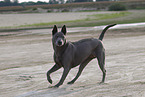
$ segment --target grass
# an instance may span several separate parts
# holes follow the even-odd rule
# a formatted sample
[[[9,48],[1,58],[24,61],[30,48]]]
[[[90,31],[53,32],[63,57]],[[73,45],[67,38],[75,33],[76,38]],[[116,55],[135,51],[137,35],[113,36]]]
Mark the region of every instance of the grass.
[[[117,12],[119,13],[106,14],[99,14],[89,15],[90,20],[101,20],[108,19],[117,18],[129,15],[130,14],[132,13],[130,12]]]
[[[69,27],[86,27],[93,26],[106,25],[115,23],[118,24],[130,23],[145,22],[145,11],[121,11],[119,12],[113,13],[97,14],[92,15],[88,15],[87,18],[83,19],[76,20],[66,21],[55,22],[41,23],[31,24],[18,26],[12,27],[4,27],[0,29],[36,29],[52,27],[53,25],[57,25],[60,26],[64,24],[68,26]]]
[[[35,24],[25,25],[17,26],[20,27],[37,27],[44,26],[53,25],[58,24],[56,25],[63,24],[70,24],[72,26],[76,26],[72,23],[75,23],[76,25],[76,23],[89,22],[96,20],[103,20],[117,18],[129,15],[132,13],[130,12],[117,12],[119,13],[105,14],[100,14],[88,15],[88,17],[84,19],[75,20],[67,21],[54,22],[44,23],[39,23]]]

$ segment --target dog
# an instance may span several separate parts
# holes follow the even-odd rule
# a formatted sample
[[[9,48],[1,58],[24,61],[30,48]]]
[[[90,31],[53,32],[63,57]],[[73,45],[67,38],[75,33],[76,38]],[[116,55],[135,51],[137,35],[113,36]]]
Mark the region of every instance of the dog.
[[[80,65],[79,68],[78,72],[74,79],[67,83],[69,84],[73,84],[78,78],[81,74],[86,65],[93,59],[96,58],[98,59],[98,63],[101,70],[103,74],[102,80],[101,83],[104,83],[106,74],[105,65],[105,50],[103,46],[102,42],[104,35],[108,28],[115,26],[117,24],[112,24],[110,25],[109,25],[104,29],[99,37],[99,39],[92,38],[84,39],[80,40],[76,42],[68,42],[65,37],[67,32],[65,24],[62,28],[61,31],[62,32],[58,32],[57,26],[55,24],[52,31],[52,41],[54,52],[54,58],[55,64],[47,73],[47,78],[48,82],[52,84],[52,80],[51,79],[50,74],[56,71],[62,67],[64,68],[63,74],[59,82],[54,86],[52,87],[58,87],[63,84],[64,81],[68,74],[72,67],[73,68],[79,65]]]

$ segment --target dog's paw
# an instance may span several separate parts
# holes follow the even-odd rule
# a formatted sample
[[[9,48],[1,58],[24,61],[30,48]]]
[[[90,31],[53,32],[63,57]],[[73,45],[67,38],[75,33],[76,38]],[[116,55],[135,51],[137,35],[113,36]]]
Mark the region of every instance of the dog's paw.
[[[103,82],[99,82],[100,85],[105,83]]]
[[[99,85],[104,85],[108,83],[100,82]]]
[[[50,86],[47,88],[59,88],[56,86]]]
[[[47,79],[50,84],[52,84],[52,81],[50,77],[48,78]]]
[[[66,84],[71,84],[75,83],[71,81]]]

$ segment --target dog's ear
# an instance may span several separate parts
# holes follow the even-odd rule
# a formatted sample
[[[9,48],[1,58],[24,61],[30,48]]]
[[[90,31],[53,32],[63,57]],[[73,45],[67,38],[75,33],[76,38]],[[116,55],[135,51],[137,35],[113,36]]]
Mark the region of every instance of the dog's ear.
[[[61,30],[61,33],[62,31],[65,36],[67,31],[66,30],[66,26],[64,25]]]
[[[52,35],[56,34],[58,32],[57,27],[55,24],[52,31]]]

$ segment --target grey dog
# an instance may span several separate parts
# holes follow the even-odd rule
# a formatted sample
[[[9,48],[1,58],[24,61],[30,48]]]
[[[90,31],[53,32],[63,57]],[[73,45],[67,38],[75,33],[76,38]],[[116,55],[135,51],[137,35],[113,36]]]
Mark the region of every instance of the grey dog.
[[[102,43],[102,40],[107,29],[117,24],[112,24],[110,25],[109,25],[104,29],[99,37],[99,39],[92,38],[84,39],[80,40],[76,42],[67,42],[66,37],[65,39],[66,33],[66,26],[64,25],[61,30],[61,32],[58,32],[57,26],[55,24],[52,32],[52,41],[54,52],[54,58],[55,64],[47,73],[47,79],[52,85],[52,81],[50,75],[51,73],[56,71],[62,67],[64,68],[63,74],[59,82],[59,83],[52,87],[58,87],[63,84],[63,83],[69,72],[71,68],[75,67],[79,65],[79,70],[76,76],[72,81],[68,82],[68,84],[73,84],[78,78],[81,74],[86,65],[93,59],[96,58],[98,59],[98,63],[101,70],[103,74],[102,80],[101,83],[104,83],[106,74],[105,65],[105,50]]]

